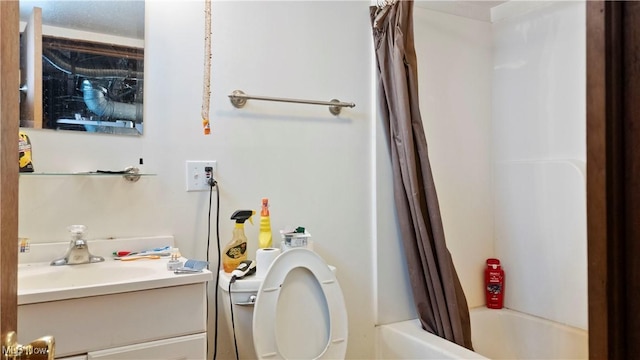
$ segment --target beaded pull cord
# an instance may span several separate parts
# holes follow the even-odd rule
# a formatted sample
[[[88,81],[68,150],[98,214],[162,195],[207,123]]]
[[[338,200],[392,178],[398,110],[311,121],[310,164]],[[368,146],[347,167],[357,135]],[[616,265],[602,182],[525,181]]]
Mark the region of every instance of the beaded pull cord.
[[[211,130],[210,129],[209,114],[211,91],[210,81],[211,77],[211,62],[212,58],[211,41],[211,0],[205,0],[205,49],[204,66],[203,89],[203,95],[201,112],[203,129],[205,135],[209,135]]]

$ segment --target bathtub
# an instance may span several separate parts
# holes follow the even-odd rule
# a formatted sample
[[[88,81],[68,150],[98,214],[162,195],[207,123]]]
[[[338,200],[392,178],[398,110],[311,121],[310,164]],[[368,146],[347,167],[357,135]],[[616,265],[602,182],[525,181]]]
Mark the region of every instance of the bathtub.
[[[484,308],[471,309],[472,339],[475,353],[423,330],[417,319],[377,326],[376,331],[377,344],[376,351],[377,359],[588,359],[588,338],[587,331],[506,309],[496,310]]]

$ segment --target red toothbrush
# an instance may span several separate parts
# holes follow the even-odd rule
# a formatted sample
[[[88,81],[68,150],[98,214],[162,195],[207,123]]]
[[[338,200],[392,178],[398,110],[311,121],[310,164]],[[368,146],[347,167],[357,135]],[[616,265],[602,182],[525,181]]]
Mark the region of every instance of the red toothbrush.
[[[112,255],[119,257],[120,257],[137,254],[137,252],[127,251],[117,251],[112,253],[114,254]]]

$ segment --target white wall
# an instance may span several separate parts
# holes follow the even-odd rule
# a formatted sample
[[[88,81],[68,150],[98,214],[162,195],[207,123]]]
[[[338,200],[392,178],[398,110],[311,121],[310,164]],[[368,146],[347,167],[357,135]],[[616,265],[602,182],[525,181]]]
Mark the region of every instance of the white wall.
[[[416,51],[419,62],[418,70],[421,113],[429,147],[429,155],[440,205],[447,245],[451,253],[470,307],[484,305],[483,274],[484,261],[493,254],[493,214],[491,178],[491,23],[443,13],[415,6],[414,11],[414,27]],[[391,168],[384,131],[378,124],[376,138],[377,174],[377,272],[378,302],[377,323],[382,324],[415,318],[414,306],[406,272],[403,250],[400,243],[391,188]]]
[[[306,226],[314,238],[316,251],[339,270],[337,275],[345,295],[349,317],[349,358],[373,358],[372,256],[373,246],[372,218],[373,124],[370,69],[372,46],[368,2],[213,2],[212,136],[202,135],[201,114],[204,35],[204,4],[199,1],[148,1],[146,10],[145,103],[145,134],[140,138],[131,138],[30,130],[36,171],[70,171],[123,168],[144,158],[144,170],[158,175],[130,184],[120,178],[50,177],[22,177],[20,192],[20,236],[30,237],[35,242],[67,240],[66,225],[79,222],[89,226],[89,238],[172,234],[185,256],[201,259],[206,257],[208,193],[185,193],[185,160],[217,160],[220,191],[220,234],[223,247],[230,239],[232,228],[231,213],[238,208],[259,208],[261,197],[270,197],[273,230],[277,231],[287,225]],[[356,108],[344,110],[338,118],[330,114],[327,107],[252,101],[243,109],[234,109],[226,96],[236,89],[259,95],[327,100],[335,98],[356,103]],[[257,226],[245,226],[251,242],[249,252],[253,256],[257,247]],[[221,354],[231,359],[230,341],[221,341]],[[215,242],[211,245],[211,260],[216,263]]]
[[[495,255],[502,260],[506,273],[505,307],[586,329],[587,317],[586,192],[585,186],[586,136],[585,94],[586,88],[585,2],[545,2],[534,8],[512,2],[504,5],[500,20],[494,22],[493,143],[495,187]]]

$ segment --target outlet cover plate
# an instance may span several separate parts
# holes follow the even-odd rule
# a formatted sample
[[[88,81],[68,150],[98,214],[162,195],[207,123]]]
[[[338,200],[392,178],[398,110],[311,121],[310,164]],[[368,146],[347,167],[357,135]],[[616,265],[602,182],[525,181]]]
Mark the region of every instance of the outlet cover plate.
[[[213,171],[212,172],[214,178],[216,177],[217,163],[216,161],[186,161],[186,192],[199,191],[209,191],[210,187],[207,182],[207,178],[205,170],[206,167],[212,167]]]

